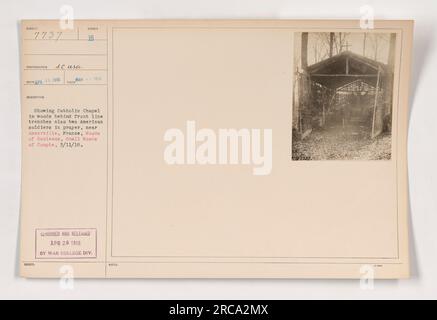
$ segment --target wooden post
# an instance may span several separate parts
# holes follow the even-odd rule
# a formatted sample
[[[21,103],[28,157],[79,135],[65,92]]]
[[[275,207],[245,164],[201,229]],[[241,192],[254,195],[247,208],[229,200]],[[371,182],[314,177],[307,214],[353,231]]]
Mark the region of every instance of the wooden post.
[[[308,63],[308,32],[302,32],[301,39],[301,62],[302,72],[300,86],[301,89],[300,94],[300,126],[301,138],[304,138],[305,132],[307,130],[305,120],[303,117],[307,112],[309,105],[310,86],[309,84],[307,71]]]
[[[373,112],[372,127],[371,139],[375,137],[375,126],[377,107],[378,100],[380,81],[380,75],[381,71],[379,66],[378,68],[378,72],[376,88],[375,92],[375,96]]]
[[[349,75],[349,57],[346,57],[346,75]]]
[[[390,69],[394,69],[395,58],[396,42],[396,33],[392,33],[391,35],[390,33],[390,41],[389,52],[388,61],[388,65]]]
[[[345,129],[345,108],[343,104],[342,109],[342,128]]]
[[[303,90],[302,85],[303,87],[302,75],[297,71],[298,91],[298,106],[299,104],[298,111],[298,126],[299,134],[301,135],[303,130],[302,129],[302,119],[303,95]]]

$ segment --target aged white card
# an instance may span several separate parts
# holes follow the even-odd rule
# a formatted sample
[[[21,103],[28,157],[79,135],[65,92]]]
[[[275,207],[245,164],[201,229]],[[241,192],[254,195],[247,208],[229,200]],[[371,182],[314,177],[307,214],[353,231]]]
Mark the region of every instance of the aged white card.
[[[30,21],[22,21],[22,140],[23,146],[21,240],[21,274],[26,277],[61,277],[67,266],[76,277],[161,277],[304,278],[401,278],[409,276],[407,170],[406,148],[409,80],[413,25],[412,21],[376,21],[374,29],[361,30],[359,21],[277,20],[209,20],[131,21],[89,20],[61,26],[58,21]]]

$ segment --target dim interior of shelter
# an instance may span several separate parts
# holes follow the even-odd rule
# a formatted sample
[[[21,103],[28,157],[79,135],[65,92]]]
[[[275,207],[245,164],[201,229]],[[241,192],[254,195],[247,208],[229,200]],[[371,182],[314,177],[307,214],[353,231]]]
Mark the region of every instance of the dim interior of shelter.
[[[300,58],[302,67],[295,75],[293,119],[293,160],[351,159],[391,159],[391,135],[394,58],[396,34],[389,35],[388,64],[383,63],[348,50],[342,51],[334,55],[331,47],[329,57],[311,65],[307,63],[308,33],[302,33]]]

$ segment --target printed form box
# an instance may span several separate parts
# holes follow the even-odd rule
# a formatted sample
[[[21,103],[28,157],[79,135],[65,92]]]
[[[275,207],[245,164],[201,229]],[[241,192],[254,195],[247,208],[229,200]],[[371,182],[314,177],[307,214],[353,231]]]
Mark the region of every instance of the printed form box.
[[[97,257],[97,233],[96,229],[89,229],[80,228],[76,229],[36,229],[35,250],[35,259],[88,259]]]

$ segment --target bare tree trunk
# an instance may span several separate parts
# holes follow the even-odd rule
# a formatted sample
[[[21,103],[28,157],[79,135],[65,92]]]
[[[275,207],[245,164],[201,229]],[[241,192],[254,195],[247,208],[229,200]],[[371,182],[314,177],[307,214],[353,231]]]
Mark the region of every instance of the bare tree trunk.
[[[300,114],[300,130],[302,140],[306,136],[307,126],[307,121],[303,118],[308,111],[309,106],[310,88],[310,83],[308,77],[307,69],[308,65],[308,32],[303,32],[301,40],[301,63],[303,71],[301,76],[299,85],[301,90],[300,93],[300,108],[299,106]]]
[[[379,67],[378,69],[378,73],[376,87],[375,95],[373,112],[372,121],[372,126],[371,137],[372,139],[376,137],[381,131],[381,129],[377,122],[378,103],[378,99],[380,82],[381,71]],[[377,127],[378,125],[378,129]]]
[[[333,55],[333,48],[335,36],[334,32],[332,32],[330,33],[329,48],[329,57],[332,57]]]
[[[390,131],[391,129],[391,121],[393,98],[393,93],[394,71],[395,58],[396,44],[396,34],[392,33],[390,36],[389,50],[388,59],[388,70],[385,81],[384,86],[384,102],[385,106],[384,115],[383,115],[386,120],[384,123],[385,125],[385,130]]]

